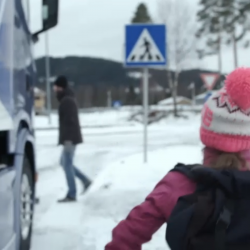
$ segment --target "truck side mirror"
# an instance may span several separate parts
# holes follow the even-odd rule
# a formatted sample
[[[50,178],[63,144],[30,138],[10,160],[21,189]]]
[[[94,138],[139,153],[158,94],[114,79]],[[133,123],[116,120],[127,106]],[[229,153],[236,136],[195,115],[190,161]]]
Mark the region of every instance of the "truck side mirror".
[[[58,22],[58,9],[59,3],[58,5],[58,0],[43,0],[43,30],[45,31],[50,29],[56,26]]]
[[[42,20],[43,26],[41,30],[33,34],[32,35],[33,40],[34,42],[38,41],[38,35],[56,26],[58,22],[59,3],[59,0],[42,0]]]

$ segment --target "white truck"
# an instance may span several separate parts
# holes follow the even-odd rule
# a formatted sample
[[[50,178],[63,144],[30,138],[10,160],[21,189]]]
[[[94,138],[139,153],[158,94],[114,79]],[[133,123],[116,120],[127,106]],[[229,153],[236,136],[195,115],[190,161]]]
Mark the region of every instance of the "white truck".
[[[29,16],[29,1],[41,1],[41,0],[0,0],[0,250],[29,250],[31,241],[33,216],[35,200],[36,166],[33,119],[34,109],[34,88],[37,81],[35,61],[32,52],[32,46],[38,39],[39,34],[48,30],[57,25],[58,19],[58,0],[42,0],[42,18],[43,28],[34,34],[31,34],[28,24]]]

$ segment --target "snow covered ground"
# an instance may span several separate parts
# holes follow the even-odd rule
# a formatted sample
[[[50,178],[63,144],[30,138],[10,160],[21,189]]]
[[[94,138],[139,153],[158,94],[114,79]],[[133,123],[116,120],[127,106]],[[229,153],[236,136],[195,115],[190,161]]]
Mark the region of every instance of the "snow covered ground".
[[[141,106],[125,107],[127,106],[117,109],[106,109],[102,108],[98,109],[98,108],[90,110],[86,109],[82,110],[79,115],[80,119],[81,126],[85,128],[97,127],[129,127],[138,125],[138,122],[128,120],[132,114],[139,112],[142,110]],[[50,129],[58,129],[58,116],[55,110],[51,115],[51,123],[49,124],[47,116],[36,116],[35,123],[35,128],[39,130]],[[190,115],[191,114],[190,110],[195,110],[199,112],[201,109],[200,105],[194,106],[196,107],[178,105],[178,109],[185,115]],[[150,107],[151,110],[172,111],[172,105],[155,105]]]
[[[85,143],[78,147],[75,162],[83,171],[93,179],[94,183],[88,193],[83,196],[79,195],[78,202],[74,204],[57,204],[57,199],[65,195],[66,188],[64,175],[58,163],[61,149],[57,145],[57,130],[37,131],[37,158],[39,173],[39,182],[37,188],[37,195],[40,199],[40,203],[36,208],[36,214],[34,220],[34,229],[32,250],[42,250],[46,249],[61,250],[99,250],[104,249],[104,245],[110,240],[112,228],[127,215],[131,208],[140,203],[162,177],[178,162],[192,163],[201,161],[201,146],[198,133],[200,115],[192,116],[187,120],[182,119],[176,120],[171,118],[149,127],[149,163],[145,165],[142,162],[143,129],[141,125],[130,127],[88,128],[83,130]],[[152,241],[144,246],[143,250],[162,250],[167,248],[164,239],[165,226],[155,236]],[[103,119],[107,119],[103,114]]]
[[[81,125],[86,127],[97,126],[119,126],[124,125],[129,123],[128,120],[129,115],[136,110],[142,109],[139,107],[123,107],[125,108],[117,109],[112,109],[108,110],[100,109],[94,112],[88,112],[88,110],[83,110],[85,111],[80,112],[80,121]],[[37,129],[46,128],[57,128],[58,126],[58,117],[56,112],[53,112],[51,116],[51,124],[48,123],[48,118],[45,116],[37,116],[35,120],[35,126]]]

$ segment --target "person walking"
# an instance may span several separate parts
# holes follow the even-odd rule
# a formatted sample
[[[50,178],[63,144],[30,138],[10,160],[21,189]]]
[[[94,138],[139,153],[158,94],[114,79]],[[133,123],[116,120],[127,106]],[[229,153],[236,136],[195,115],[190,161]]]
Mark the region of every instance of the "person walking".
[[[77,190],[76,187],[75,176],[80,180],[83,186],[85,191],[90,187],[91,183],[90,179],[84,174],[76,167],[74,165],[74,157],[77,145],[83,142],[79,120],[78,113],[78,109],[75,97],[73,91],[69,87],[67,78],[64,76],[59,76],[56,80],[54,84],[54,91],[59,102],[58,115],[59,113],[59,145],[63,145],[60,163],[64,170],[68,187],[68,192],[65,198],[58,201],[59,202],[69,202],[76,201]]]
[[[132,210],[125,220],[121,221],[113,231],[111,242],[106,245],[105,250],[141,250],[143,244],[151,240],[152,236],[163,224],[167,223],[165,238],[171,250],[239,250],[250,249],[250,145],[250,68],[239,68],[228,75],[225,81],[225,86],[218,93],[214,93],[207,101],[203,107],[200,131],[200,139],[205,146],[203,150],[203,164],[186,165],[178,164],[159,182],[143,203]]]

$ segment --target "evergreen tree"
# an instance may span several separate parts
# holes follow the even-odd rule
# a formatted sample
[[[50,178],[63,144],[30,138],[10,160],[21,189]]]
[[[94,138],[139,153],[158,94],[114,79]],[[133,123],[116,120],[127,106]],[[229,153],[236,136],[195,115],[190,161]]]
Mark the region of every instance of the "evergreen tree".
[[[200,37],[204,35],[210,35],[219,34],[221,30],[221,25],[220,18],[218,15],[219,2],[216,0],[200,0],[200,9],[197,14],[198,21],[201,24],[196,36]]]
[[[222,64],[221,50],[222,38],[222,23],[220,15],[218,15],[218,12],[221,7],[221,2],[217,0],[200,0],[199,4],[200,8],[200,9],[197,13],[197,17],[199,24],[200,22],[200,27],[197,32],[197,37],[200,38],[207,37],[206,40],[206,44],[209,49],[209,51],[204,50],[198,51],[201,58],[207,55],[216,54],[218,55],[218,68],[219,74],[221,74]]]
[[[250,1],[248,0],[239,0],[239,3],[240,11],[242,11],[242,13],[245,13],[250,11]]]
[[[237,43],[245,38],[245,34],[246,35],[249,28],[249,22],[250,4],[249,0],[201,0],[200,2],[201,10],[197,13],[198,21],[202,24],[197,34],[199,38],[203,35],[208,36],[207,42],[207,46],[215,53],[217,52],[219,55],[219,71],[221,71],[221,52],[220,48],[223,41],[222,38],[226,38],[225,41],[226,44],[233,44],[234,62],[235,67],[238,67],[238,62]],[[247,47],[249,45],[249,41],[245,41],[244,47]],[[213,37],[217,34],[216,38]]]
[[[239,15],[240,15],[244,18],[244,22],[245,30],[248,31],[249,31],[250,17],[250,1],[248,0],[238,0],[239,2]],[[244,48],[248,48],[250,44],[250,41],[248,40],[247,39],[244,43]]]
[[[137,9],[134,16],[131,21],[133,23],[152,23],[152,20],[148,11],[147,6],[143,3],[141,3],[137,8]]]
[[[248,23],[246,11],[242,9],[243,8],[239,5],[241,0],[221,0],[221,7],[218,11],[217,16],[218,14],[221,18],[223,31],[227,38],[226,43],[229,44],[233,44],[234,61],[235,67],[235,68],[238,67],[238,62],[237,43],[242,40],[245,36],[247,32],[247,23]]]

